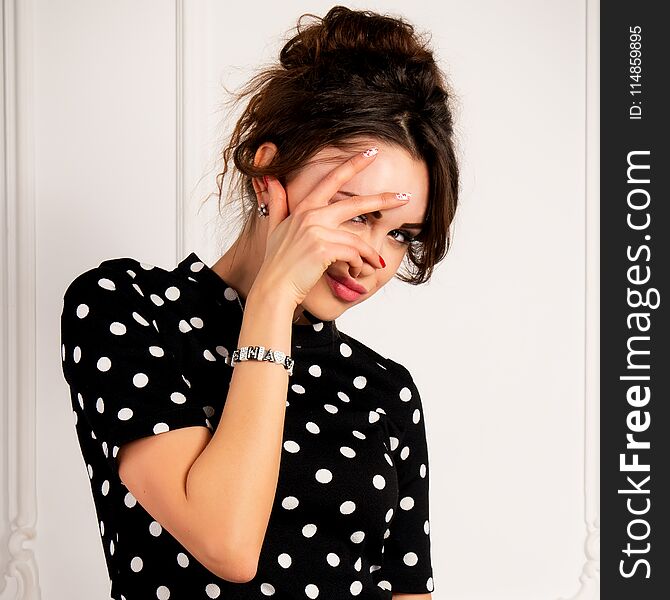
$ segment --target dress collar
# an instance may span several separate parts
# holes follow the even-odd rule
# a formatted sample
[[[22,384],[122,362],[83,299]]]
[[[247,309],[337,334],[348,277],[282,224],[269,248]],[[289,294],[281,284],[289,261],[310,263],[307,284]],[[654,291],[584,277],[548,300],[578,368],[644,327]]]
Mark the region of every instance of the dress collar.
[[[237,310],[242,314],[240,303],[245,304],[238,292],[217,273],[202,261],[194,251],[178,263],[178,270],[201,284],[214,296],[223,302],[232,302]],[[299,348],[325,346],[336,342],[341,339],[335,320],[320,320],[305,309],[304,314],[311,324],[292,324],[292,344]]]

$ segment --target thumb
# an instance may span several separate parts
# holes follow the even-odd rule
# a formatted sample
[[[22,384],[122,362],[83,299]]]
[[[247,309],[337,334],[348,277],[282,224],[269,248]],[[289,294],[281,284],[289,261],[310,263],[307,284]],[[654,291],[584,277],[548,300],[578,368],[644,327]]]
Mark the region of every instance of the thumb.
[[[285,190],[281,183],[275,178],[271,176],[267,176],[268,217],[268,226],[267,237],[269,238],[280,223],[287,218],[289,213],[287,199],[287,195]]]

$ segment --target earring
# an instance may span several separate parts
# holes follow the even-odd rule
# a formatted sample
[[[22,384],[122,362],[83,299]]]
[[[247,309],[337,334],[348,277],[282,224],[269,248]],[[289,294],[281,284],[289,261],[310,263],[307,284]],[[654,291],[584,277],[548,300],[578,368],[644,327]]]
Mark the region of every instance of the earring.
[[[265,203],[261,203],[261,204],[257,206],[257,210],[260,217],[266,217],[269,215],[269,211]]]

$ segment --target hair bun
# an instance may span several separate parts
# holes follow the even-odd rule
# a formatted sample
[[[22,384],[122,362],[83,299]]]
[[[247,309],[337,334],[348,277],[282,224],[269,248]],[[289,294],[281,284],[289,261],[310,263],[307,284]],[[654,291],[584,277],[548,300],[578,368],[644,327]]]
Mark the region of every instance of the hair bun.
[[[389,61],[396,57],[404,61],[420,58],[424,60],[432,60],[432,56],[417,39],[413,26],[400,18],[389,17],[369,11],[355,11],[343,6],[335,6],[322,18],[308,12],[301,16],[295,29],[296,33],[285,45],[280,52],[279,61],[286,70],[316,68],[325,63],[329,65],[338,64],[347,65],[363,62],[361,54],[367,54],[368,61],[381,60]],[[307,17],[312,17],[314,21],[303,27],[302,20]]]

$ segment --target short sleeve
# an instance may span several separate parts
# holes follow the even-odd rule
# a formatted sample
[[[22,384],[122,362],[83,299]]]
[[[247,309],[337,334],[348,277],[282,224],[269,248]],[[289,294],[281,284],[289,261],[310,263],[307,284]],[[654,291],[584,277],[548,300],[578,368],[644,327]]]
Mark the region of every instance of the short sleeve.
[[[79,437],[86,435],[97,443],[113,473],[119,475],[116,454],[123,443],[146,436],[159,434],[177,428],[196,425],[209,426],[204,408],[191,397],[190,386],[152,317],[152,307],[124,268],[99,266],[81,274],[71,282],[64,295],[61,319],[61,354],[63,374],[68,384]]]
[[[429,505],[429,458],[421,397],[412,377],[404,366],[394,363],[404,375],[398,394],[394,400],[399,406],[396,413],[397,427],[401,433],[396,448],[392,449],[398,475],[399,501],[389,526],[390,534],[384,543],[383,576],[391,585],[392,593],[428,593],[434,590],[431,550]]]

